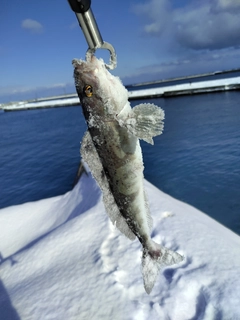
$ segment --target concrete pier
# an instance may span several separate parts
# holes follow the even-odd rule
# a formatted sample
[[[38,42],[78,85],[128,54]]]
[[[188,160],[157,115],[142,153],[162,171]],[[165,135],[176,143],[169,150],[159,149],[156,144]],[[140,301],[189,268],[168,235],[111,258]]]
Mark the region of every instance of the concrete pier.
[[[231,78],[222,79],[214,80],[210,80],[194,82],[188,82],[179,84],[169,85],[159,87],[144,89],[143,88],[136,90],[129,90],[129,100],[140,99],[149,99],[159,97],[169,97],[181,95],[185,95],[205,93],[224,91],[231,90],[240,90],[240,77],[233,77]],[[22,101],[17,103],[6,105],[1,105],[1,109],[5,111],[14,111],[34,109],[47,108],[67,106],[79,105],[80,103],[79,99],[76,93],[73,94],[64,96],[64,95],[46,98],[42,98],[35,101]]]
[[[224,79],[216,80],[212,80],[195,82],[191,83],[191,82],[180,84],[167,86],[156,88],[142,89],[131,91],[129,91],[129,99],[149,98],[162,97],[168,97],[172,96],[192,94],[205,93],[220,91],[233,90],[240,90],[240,77],[235,77],[233,78]]]

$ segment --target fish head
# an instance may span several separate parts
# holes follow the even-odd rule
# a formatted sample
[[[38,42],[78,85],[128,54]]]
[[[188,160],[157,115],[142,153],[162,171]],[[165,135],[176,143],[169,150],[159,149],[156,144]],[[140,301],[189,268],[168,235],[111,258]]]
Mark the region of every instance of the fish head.
[[[73,60],[75,84],[83,109],[86,107],[91,114],[96,115],[110,119],[115,117],[124,107],[128,100],[128,92],[119,78],[114,76],[106,69],[104,61],[102,59],[98,59],[93,55],[90,60],[86,61],[82,60]]]

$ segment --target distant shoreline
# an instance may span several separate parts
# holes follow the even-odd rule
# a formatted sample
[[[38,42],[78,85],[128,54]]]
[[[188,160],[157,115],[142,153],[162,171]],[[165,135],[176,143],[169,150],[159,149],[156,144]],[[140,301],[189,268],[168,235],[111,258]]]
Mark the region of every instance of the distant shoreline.
[[[211,73],[207,73],[199,75],[195,75],[170,79],[166,80],[146,82],[139,84],[128,86],[126,86],[129,92],[129,100],[146,99],[164,97],[164,98],[182,95],[202,94],[207,93],[235,90],[240,90],[240,76],[196,81],[196,78],[201,78],[223,74],[239,72],[240,69],[233,69],[235,70],[222,71],[218,71]],[[41,98],[33,100],[14,102],[0,105],[0,110],[5,112],[45,108],[61,107],[79,105],[80,103],[77,93]],[[195,81],[187,81],[181,82],[184,80],[189,80],[191,79],[195,79]],[[169,83],[166,85],[160,85],[165,83]]]
[[[211,72],[207,73],[199,74],[195,75],[185,76],[173,78],[158,80],[145,82],[133,84],[127,85],[125,85],[126,88],[130,88],[134,87],[150,85],[164,83],[172,82],[175,81],[192,79],[204,77],[212,76],[216,75],[232,73],[236,72],[240,72],[240,68],[235,69],[229,70]]]

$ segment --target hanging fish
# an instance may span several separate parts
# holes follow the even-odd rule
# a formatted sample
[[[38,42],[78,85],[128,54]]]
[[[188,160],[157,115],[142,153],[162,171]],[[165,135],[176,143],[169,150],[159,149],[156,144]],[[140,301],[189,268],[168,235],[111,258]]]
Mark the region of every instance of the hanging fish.
[[[110,219],[123,234],[132,241],[137,237],[143,247],[142,264],[143,281],[145,290],[149,295],[154,285],[160,268],[181,262],[184,258],[179,254],[157,244],[151,238],[152,219],[150,214],[143,184],[144,177],[143,172],[144,168],[139,138],[153,145],[153,137],[162,134],[163,127],[164,111],[153,104],[139,104],[132,109],[128,100],[128,92],[121,82],[119,78],[114,76],[107,70],[103,61],[93,56],[86,61],[73,59],[75,83],[87,124],[88,130],[82,139],[81,152],[82,158],[88,165],[94,177],[102,190],[104,204]]]

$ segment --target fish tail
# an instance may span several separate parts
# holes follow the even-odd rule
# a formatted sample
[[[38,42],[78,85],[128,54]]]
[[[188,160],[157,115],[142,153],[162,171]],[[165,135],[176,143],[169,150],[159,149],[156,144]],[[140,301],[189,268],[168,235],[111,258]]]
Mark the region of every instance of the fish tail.
[[[155,283],[159,272],[161,268],[175,264],[179,263],[185,258],[178,253],[170,250],[152,241],[151,243],[151,247],[145,248],[143,249],[142,262],[142,273],[143,277],[144,287],[147,293],[150,294]]]

